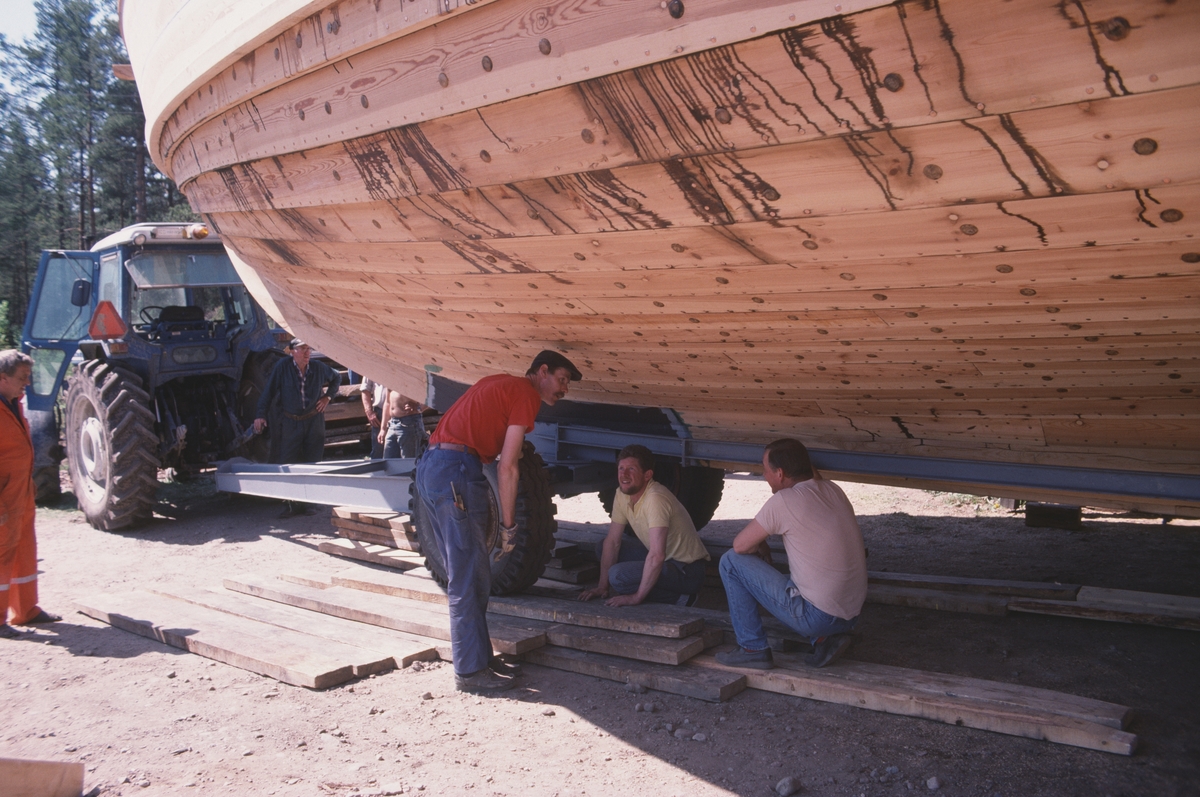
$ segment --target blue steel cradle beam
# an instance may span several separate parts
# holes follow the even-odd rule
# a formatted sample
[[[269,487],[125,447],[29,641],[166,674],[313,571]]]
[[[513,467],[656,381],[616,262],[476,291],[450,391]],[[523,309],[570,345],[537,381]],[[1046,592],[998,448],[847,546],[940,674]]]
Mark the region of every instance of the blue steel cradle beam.
[[[399,459],[363,461],[324,462],[316,464],[266,465],[243,459],[233,459],[221,464],[216,471],[216,487],[222,491],[334,506],[345,506],[372,511],[390,511],[408,513],[410,509],[410,487],[416,459]]]

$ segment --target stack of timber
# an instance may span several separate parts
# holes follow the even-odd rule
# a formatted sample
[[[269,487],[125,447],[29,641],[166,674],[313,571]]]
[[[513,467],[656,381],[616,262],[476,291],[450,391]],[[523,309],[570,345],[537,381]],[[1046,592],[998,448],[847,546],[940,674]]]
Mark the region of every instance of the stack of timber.
[[[573,600],[574,591],[543,581],[529,595],[492,598],[487,616],[494,650],[540,665],[715,702],[729,700],[746,687],[1128,755],[1135,749],[1137,738],[1124,730],[1131,711],[1124,706],[1010,684],[845,660],[823,671],[804,668],[793,654],[777,653],[777,669],[763,673],[722,667],[707,651],[729,639],[727,613],[657,604],[619,609]],[[320,689],[422,660],[451,660],[449,620],[445,594],[422,569],[400,572],[356,565],[331,575],[292,573],[273,578],[248,577],[225,580],[224,589],[190,589],[98,595],[78,603],[81,612],[115,626],[294,685]],[[768,621],[769,633],[786,634],[786,630]]]
[[[1039,614],[1148,625],[1200,631],[1200,598],[1046,582],[1036,582],[869,571],[867,602],[872,603],[976,614],[1005,615],[1011,612]],[[560,521],[557,536],[572,541],[586,556],[603,532]],[[712,589],[722,589],[716,563],[729,548],[728,544],[706,540],[705,544],[712,558],[707,575],[706,587]],[[779,543],[772,547],[773,565],[782,572],[788,572],[787,556]]]
[[[1049,0],[813,3],[800,0],[689,0],[683,4],[608,0],[548,5],[538,0],[271,3],[264,0],[124,0],[121,26],[143,103],[151,156],[221,236],[252,294],[272,315],[331,355],[410,395],[425,395],[429,372],[461,385],[498,371],[521,373],[538,349],[559,347],[584,369],[571,398],[629,406],[670,408],[694,438],[757,442],[794,435],[817,448],[1200,476],[1200,245],[1200,47],[1200,4]],[[1166,514],[1200,513],[1195,501],[1159,499]]]

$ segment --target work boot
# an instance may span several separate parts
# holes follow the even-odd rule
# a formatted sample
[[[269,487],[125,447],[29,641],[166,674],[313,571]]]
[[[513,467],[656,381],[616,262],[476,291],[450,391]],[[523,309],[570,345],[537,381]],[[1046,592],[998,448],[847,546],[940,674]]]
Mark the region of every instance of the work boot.
[[[497,656],[492,656],[489,660],[488,667],[491,671],[499,675],[511,677],[515,677],[521,674],[521,666],[519,662],[513,662],[507,661]]]
[[[463,675],[455,674],[455,687],[459,691],[482,695],[495,694],[511,689],[516,683],[513,678],[496,674],[491,669],[485,668],[469,675]]]
[[[821,668],[833,663],[849,648],[852,642],[852,637],[848,634],[837,634],[819,638],[813,643],[813,653],[806,657],[805,661],[808,666],[816,668]]]
[[[23,625],[46,624],[62,621],[62,617],[48,612],[41,608],[38,614],[21,624]]]
[[[760,650],[748,650],[739,646],[730,651],[719,652],[714,656],[718,662],[728,666],[765,670],[773,668],[773,655],[770,647]]]

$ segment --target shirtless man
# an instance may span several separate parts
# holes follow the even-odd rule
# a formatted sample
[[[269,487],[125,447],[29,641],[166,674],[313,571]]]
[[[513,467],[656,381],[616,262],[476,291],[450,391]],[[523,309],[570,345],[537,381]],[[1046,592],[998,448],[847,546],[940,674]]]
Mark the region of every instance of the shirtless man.
[[[413,458],[419,455],[425,438],[423,412],[426,406],[396,391],[389,391],[384,404],[379,440],[383,442],[383,458]]]

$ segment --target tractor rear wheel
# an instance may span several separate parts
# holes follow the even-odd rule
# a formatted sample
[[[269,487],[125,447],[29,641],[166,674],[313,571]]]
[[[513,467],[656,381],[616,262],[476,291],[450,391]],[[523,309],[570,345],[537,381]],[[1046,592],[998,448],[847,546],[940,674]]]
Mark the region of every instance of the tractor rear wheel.
[[[66,436],[70,473],[78,505],[91,525],[98,529],[113,530],[125,528],[150,517],[157,488],[158,440],[153,430],[154,416],[150,408],[150,397],[143,388],[141,379],[130,372],[99,361],[89,361],[78,366],[69,386],[66,398]]]
[[[491,566],[492,581],[491,595],[504,595],[520,593],[533,584],[541,575],[552,553],[557,525],[549,480],[543,461],[530,443],[526,442],[519,463],[519,484],[515,510],[517,527],[517,535],[514,549],[497,561],[492,558],[501,545],[500,516],[497,500],[498,480],[495,465],[483,467],[490,484],[489,505],[486,545]],[[445,587],[447,583],[447,569],[436,543],[417,490],[415,476],[411,492],[411,518],[416,531],[426,567],[440,586]]]

